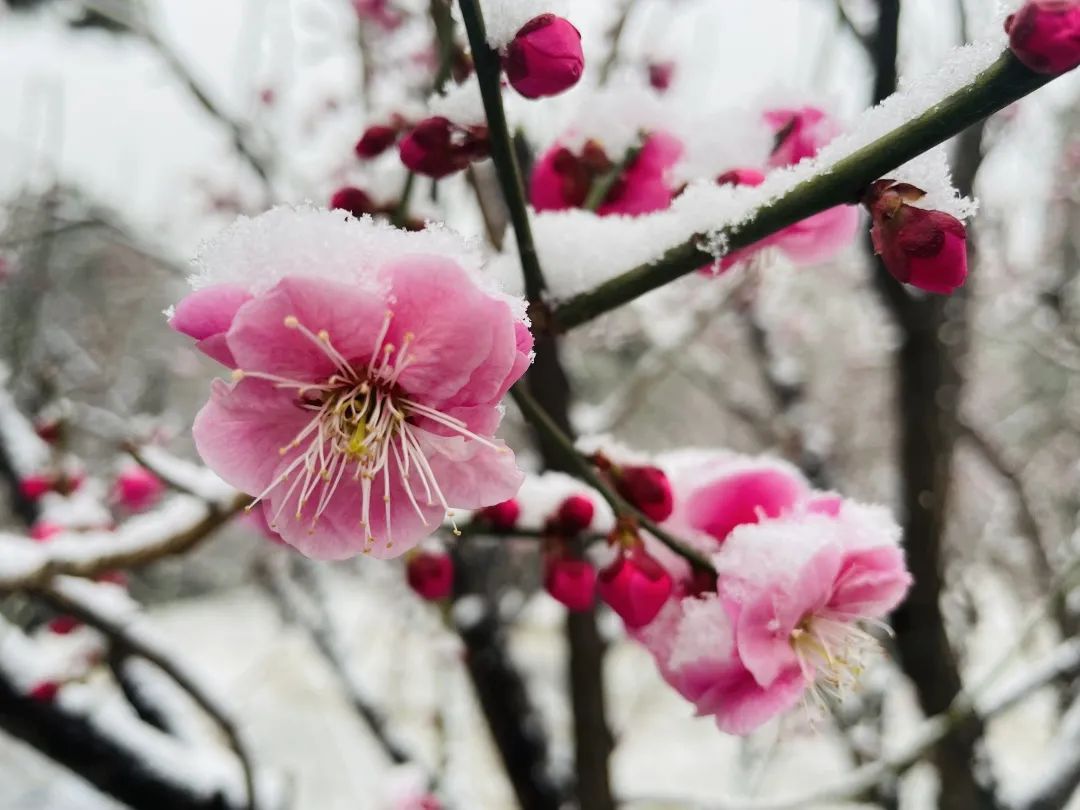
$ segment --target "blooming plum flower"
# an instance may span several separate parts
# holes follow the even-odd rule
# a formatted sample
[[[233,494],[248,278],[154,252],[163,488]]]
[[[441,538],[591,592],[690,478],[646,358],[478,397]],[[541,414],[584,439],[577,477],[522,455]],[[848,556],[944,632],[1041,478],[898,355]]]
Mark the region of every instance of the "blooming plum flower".
[[[510,85],[522,96],[533,99],[557,95],[576,85],[584,72],[584,59],[580,32],[567,20],[554,14],[548,13],[537,16],[524,25],[506,47],[503,63]]]
[[[899,281],[932,293],[949,294],[962,286],[967,276],[966,228],[962,222],[945,212],[923,209],[910,204],[924,197],[924,192],[910,185],[881,179],[867,193],[865,202],[870,211],[874,223],[871,232],[874,247],[890,274]]]
[[[194,339],[198,349],[208,356],[226,366],[233,367],[235,362],[226,340],[226,334],[237,312],[252,296],[248,290],[236,284],[220,284],[213,287],[194,291],[177,304],[169,320],[171,328]]]
[[[599,216],[620,214],[634,216],[650,213],[668,208],[675,196],[667,175],[682,153],[682,143],[672,135],[662,132],[654,132],[645,137],[638,153],[629,160],[596,209]],[[532,174],[530,192],[531,203],[537,211],[583,208],[594,185],[617,166],[597,141],[589,140],[579,156],[566,147],[558,144],[541,156]]]
[[[160,498],[165,488],[161,480],[151,471],[140,465],[133,465],[121,471],[115,482],[113,492],[113,499],[127,510],[135,512],[144,510],[154,505]]]
[[[288,543],[310,557],[336,560],[363,552],[386,558],[400,555],[436,530],[453,508],[475,510],[513,498],[523,479],[510,450],[493,435],[501,419],[500,401],[531,361],[532,338],[524,321],[524,302],[486,288],[464,266],[476,261],[457,238],[441,231],[408,233],[368,220],[348,220],[330,212],[279,208],[252,220],[242,219],[203,253],[200,297],[210,299],[217,284],[233,284],[246,274],[250,299],[236,310],[223,339],[236,366],[231,384],[218,379],[192,430],[198,451],[217,474],[264,506],[270,526]]]
[[[822,110],[812,107],[805,107],[796,109],[780,109],[767,111],[764,115],[766,123],[773,129],[776,139],[774,147],[769,163],[770,167],[781,167],[795,165],[805,159],[815,156],[821,147],[825,145],[839,133],[839,129],[831,118]]]
[[[1010,48],[1019,60],[1035,72],[1052,75],[1064,73],[1080,66],[1080,0],[1029,0],[1018,12],[1009,16],[1006,22]]]

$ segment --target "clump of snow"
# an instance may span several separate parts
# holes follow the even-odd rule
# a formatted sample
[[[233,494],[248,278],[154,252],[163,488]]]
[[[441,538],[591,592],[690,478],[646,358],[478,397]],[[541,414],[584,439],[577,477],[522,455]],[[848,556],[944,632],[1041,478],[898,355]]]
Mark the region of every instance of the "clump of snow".
[[[662,131],[678,133],[688,128],[680,111],[641,82],[638,77],[621,77],[607,86],[585,95],[577,106],[570,128],[559,139],[560,144],[575,152],[580,152],[588,140],[600,142],[611,159],[617,161],[630,148],[639,142],[641,132]]]
[[[486,116],[477,76],[474,72],[466,81],[460,84],[450,84],[445,93],[432,95],[428,103],[428,111],[431,116],[441,116],[456,124],[465,127],[485,124]]]
[[[490,46],[495,49],[500,49],[507,45],[527,22],[543,13],[554,13],[564,17],[568,5],[567,0],[481,0],[480,4],[484,18],[487,40]]]
[[[147,445],[139,449],[140,460],[153,472],[169,484],[199,497],[209,502],[224,506],[236,498],[237,492],[206,467],[175,456],[159,446]]]
[[[9,373],[7,367],[0,363],[0,441],[6,449],[16,472],[21,475],[27,475],[40,469],[48,463],[50,453],[48,444],[37,435],[30,421],[25,418],[16,407],[13,399],[5,388]]]

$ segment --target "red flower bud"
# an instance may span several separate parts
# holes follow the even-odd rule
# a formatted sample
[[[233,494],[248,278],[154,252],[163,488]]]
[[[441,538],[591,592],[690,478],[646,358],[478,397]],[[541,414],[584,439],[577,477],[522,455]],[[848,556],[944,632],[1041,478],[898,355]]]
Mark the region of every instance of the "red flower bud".
[[[655,89],[662,92],[668,90],[672,82],[676,67],[674,61],[665,61],[648,64],[648,72],[650,85]]]
[[[51,681],[44,681],[36,684],[27,692],[27,696],[31,699],[43,703],[52,703],[58,694],[60,686],[57,682]]]
[[[888,271],[898,280],[929,292],[947,294],[953,292],[965,282],[967,271],[966,228],[958,219],[944,212],[923,209],[910,205],[908,201],[920,199],[925,193],[912,186],[888,180],[876,182],[867,195],[866,202],[873,219],[871,234],[875,250],[881,257]]]
[[[593,502],[587,497],[579,495],[574,495],[565,499],[560,506],[555,516],[553,530],[568,535],[575,535],[588,529],[593,520],[595,509]]]
[[[658,614],[672,593],[673,581],[669,573],[639,544],[628,548],[623,548],[614,562],[599,573],[598,590],[601,598],[621,617],[628,628],[637,629],[648,625]]]
[[[63,532],[63,527],[50,521],[43,520],[39,520],[31,526],[29,534],[30,538],[40,543],[46,542],[54,536]]]
[[[74,617],[65,615],[54,618],[48,624],[49,631],[58,635],[68,635],[82,624]]]
[[[497,531],[508,532],[514,528],[519,518],[521,510],[518,503],[514,498],[501,503],[478,510],[473,519]]]
[[[581,78],[584,68],[584,59],[580,32],[566,19],[547,13],[533,19],[520,29],[506,49],[504,64],[510,84],[521,95],[531,99],[557,95],[574,86]]]
[[[586,611],[593,605],[597,578],[595,568],[586,561],[558,556],[550,558],[547,564],[544,581],[545,588],[551,596],[572,611]]]
[[[1080,2],[1076,0],[1028,0],[1025,6],[1007,19],[1005,28],[1009,35],[1011,49],[1018,59],[1035,72],[1053,75],[1061,74],[1080,66]]]
[[[656,522],[664,521],[672,514],[674,506],[674,495],[668,478],[662,470],[654,466],[624,466],[612,468],[612,475],[617,492],[647,517]]]
[[[41,439],[51,444],[55,443],[60,440],[63,434],[64,425],[62,421],[58,419],[48,419],[37,421],[34,426],[34,431]]]
[[[457,126],[444,117],[433,117],[421,121],[399,143],[399,154],[404,165],[416,173],[438,179],[464,169],[473,161],[485,157],[488,152],[487,131],[482,126],[470,129]]]
[[[29,500],[36,501],[55,488],[55,480],[53,476],[42,474],[34,474],[22,478],[19,483],[19,489],[21,494]]]
[[[397,139],[398,131],[394,127],[383,125],[374,125],[365,130],[355,147],[355,152],[360,159],[371,159],[381,154],[391,147]]]
[[[348,186],[338,189],[332,196],[330,202],[331,209],[348,211],[352,216],[359,218],[365,214],[372,214],[376,212],[377,208],[369,196],[362,190],[355,187]]]
[[[440,601],[450,596],[453,590],[454,574],[453,561],[449,555],[441,551],[419,551],[409,557],[406,567],[406,576],[408,584],[420,597],[428,601]]]
[[[133,466],[121,472],[116,479],[113,492],[113,500],[132,512],[142,511],[154,505],[161,497],[165,489],[164,485],[156,475],[142,466]]]

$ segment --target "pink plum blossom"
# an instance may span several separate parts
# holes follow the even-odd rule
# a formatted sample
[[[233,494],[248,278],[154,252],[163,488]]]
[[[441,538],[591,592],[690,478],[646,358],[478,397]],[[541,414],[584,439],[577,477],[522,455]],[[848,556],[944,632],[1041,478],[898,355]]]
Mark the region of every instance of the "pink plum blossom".
[[[653,622],[635,635],[652,652],[665,679],[698,709],[699,714],[714,716],[721,730],[742,735],[797,704],[806,693],[836,696],[854,686],[878,644],[862,624],[878,624],[904,599],[911,582],[898,541],[899,529],[884,510],[842,501],[836,497],[817,495],[807,500],[817,508],[801,508],[780,518],[738,525],[712,558],[718,574],[717,592],[669,602]]]
[[[245,277],[251,297],[235,311],[223,340],[235,367],[232,382],[214,381],[209,402],[197,415],[192,433],[203,460],[226,481],[264,504],[271,528],[300,552],[315,558],[340,559],[363,552],[384,558],[399,556],[435,531],[453,509],[480,509],[514,497],[523,479],[507,446],[493,435],[501,419],[500,401],[531,361],[532,337],[523,319],[524,303],[486,287],[467,266],[477,261],[455,236],[443,231],[408,233],[366,219],[357,221],[332,212],[277,208],[253,220],[242,219],[203,252],[199,297],[209,302],[216,287]]]
[[[796,109],[778,109],[765,112],[764,117],[766,122],[774,132],[776,140],[769,164],[772,168],[794,165],[813,156],[839,133],[839,127],[823,110],[813,107],[805,107]]]
[[[1080,0],[1029,0],[1018,12],[1007,19],[1006,30],[1009,34],[1011,51],[1028,67],[1035,72],[1053,75],[1061,74],[1080,66]]]
[[[154,505],[161,497],[165,488],[161,480],[149,470],[139,465],[133,465],[121,471],[115,481],[113,492],[113,500],[128,510],[134,512],[144,510]]]
[[[221,284],[214,287],[193,291],[175,307],[168,324],[175,330],[196,340],[196,348],[224,365],[232,367],[235,363],[226,341],[225,336],[239,308],[251,298],[251,294],[241,286],[233,284]]]
[[[671,134],[653,131],[645,140],[638,154],[622,172],[596,210],[598,216],[621,215],[636,216],[666,209],[670,206],[675,191],[667,175],[682,154],[682,143]],[[609,156],[597,141],[587,141],[580,154],[576,154],[567,147],[557,144],[541,156],[532,174],[530,193],[531,202],[536,211],[559,210],[584,207],[593,184],[614,168],[623,156]]]

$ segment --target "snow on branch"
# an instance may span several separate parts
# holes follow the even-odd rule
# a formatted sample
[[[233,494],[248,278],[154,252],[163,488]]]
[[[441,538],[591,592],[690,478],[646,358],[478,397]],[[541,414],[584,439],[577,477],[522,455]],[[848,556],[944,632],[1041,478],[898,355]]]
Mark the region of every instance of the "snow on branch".
[[[193,496],[179,495],[169,499],[158,509],[132,518],[113,532],[62,533],[44,544],[32,543],[23,536],[0,532],[0,591],[9,591],[41,585],[57,574],[91,577],[110,570],[142,566],[161,558],[188,551],[231,519],[249,500],[248,496],[236,495],[224,509]]]

